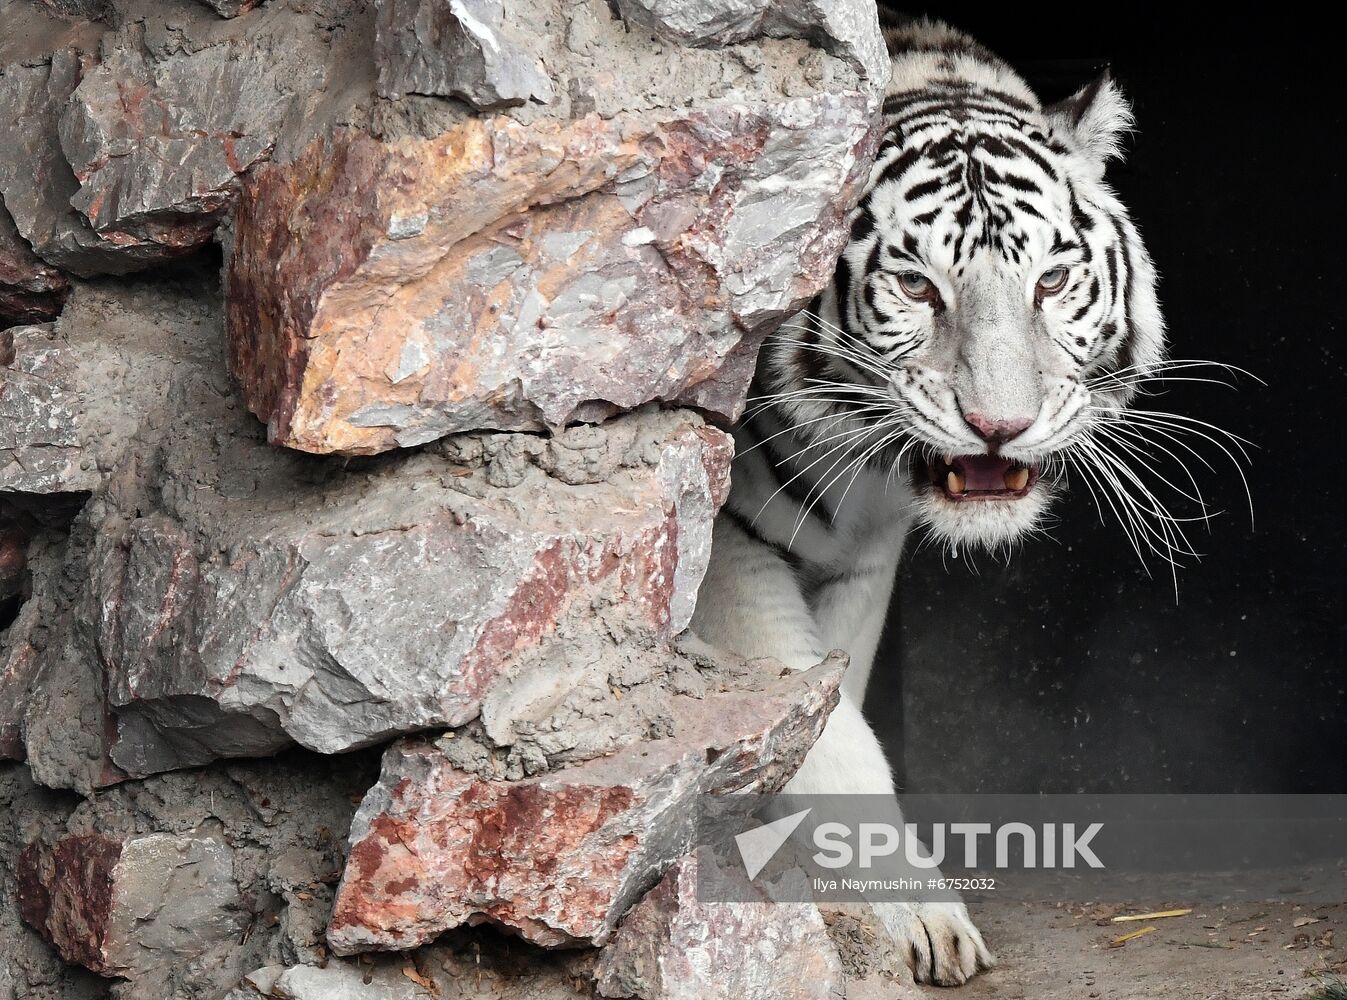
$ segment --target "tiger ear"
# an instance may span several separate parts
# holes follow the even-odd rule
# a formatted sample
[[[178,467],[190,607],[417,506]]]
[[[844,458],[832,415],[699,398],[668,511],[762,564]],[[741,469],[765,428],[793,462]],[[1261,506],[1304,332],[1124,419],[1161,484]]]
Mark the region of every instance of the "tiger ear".
[[[1132,128],[1134,117],[1129,103],[1107,69],[1098,78],[1068,98],[1044,109],[1044,114],[1051,126],[1072,135],[1085,153],[1098,164],[1101,171],[1108,160],[1123,157],[1122,138]]]

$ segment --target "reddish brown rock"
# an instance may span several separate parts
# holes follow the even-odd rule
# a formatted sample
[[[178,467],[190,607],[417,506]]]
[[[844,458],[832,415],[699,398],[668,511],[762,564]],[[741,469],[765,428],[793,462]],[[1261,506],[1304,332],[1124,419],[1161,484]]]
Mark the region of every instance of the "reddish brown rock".
[[[812,903],[776,902],[754,888],[740,871],[719,868],[710,853],[701,850],[678,859],[655,888],[626,915],[612,941],[601,951],[594,973],[600,996],[649,1000],[702,1000],[711,996],[750,1000],[830,1000],[847,995],[843,966],[819,911]],[[716,898],[739,902],[716,902]]]
[[[65,837],[52,848],[34,841],[19,855],[17,867],[20,912],[24,920],[42,933],[57,949],[63,958],[101,973],[106,969],[102,946],[112,907],[113,873],[122,851],[122,842],[118,839],[97,834]]]
[[[474,428],[534,430],[597,418],[656,399],[681,399],[729,416],[741,407],[756,347],[768,330],[802,306],[825,284],[846,237],[845,217],[865,177],[874,139],[866,95],[850,92],[767,102],[713,103],[697,110],[659,111],[524,125],[506,118],[466,120],[435,138],[382,142],[348,132],[313,147],[293,164],[262,166],[245,183],[226,280],[231,366],[253,411],[267,421],[273,442],[313,452],[372,453]]]
[[[27,562],[27,536],[15,525],[6,524],[0,520],[0,603],[19,594]]]
[[[781,675],[780,665],[764,664],[756,690],[731,690],[700,699],[675,696],[671,736],[635,744],[609,756],[519,782],[484,778],[453,766],[444,746],[429,738],[405,741],[387,750],[379,784],[370,791],[353,821],[350,853],[334,907],[327,939],[336,953],[412,948],[455,926],[486,921],[510,928],[528,940],[548,946],[606,942],[623,913],[691,843],[698,796],[742,790],[768,792],[778,789],[795,771],[835,703],[844,662],[838,658],[802,674]]]
[[[69,283],[63,274],[34,255],[27,242],[20,236],[12,218],[0,199],[0,328],[16,325],[45,322],[54,319],[59,313],[69,292]],[[0,345],[0,367],[6,364],[4,349]]]

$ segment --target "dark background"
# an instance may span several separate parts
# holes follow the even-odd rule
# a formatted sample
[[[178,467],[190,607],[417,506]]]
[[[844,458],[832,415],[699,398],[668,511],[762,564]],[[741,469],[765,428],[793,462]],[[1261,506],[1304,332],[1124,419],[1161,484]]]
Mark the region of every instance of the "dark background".
[[[1344,58],[1312,20],[1284,12],[1176,25],[1139,9],[1106,31],[1044,12],[970,16],[931,9],[1009,60],[1048,102],[1065,96],[1108,66],[1133,101],[1138,123],[1125,163],[1110,170],[1158,265],[1173,357],[1215,359],[1248,368],[1268,385],[1241,379],[1239,391],[1178,383],[1146,406],[1207,419],[1256,443],[1249,480],[1257,523],[1251,528],[1238,475],[1223,458],[1197,479],[1209,501],[1227,512],[1191,536],[1204,559],[1180,573],[1178,602],[1166,566],[1154,561],[1148,577],[1115,523],[1102,524],[1087,495],[1077,492],[1059,500],[1051,539],[1030,539],[1006,566],[985,555],[953,560],[932,544],[907,557],[867,707],[895,761],[901,786],[914,792],[1347,792],[1347,671],[1344,667],[1344,478],[1347,383],[1342,335],[1345,216],[1342,90],[1331,77]]]

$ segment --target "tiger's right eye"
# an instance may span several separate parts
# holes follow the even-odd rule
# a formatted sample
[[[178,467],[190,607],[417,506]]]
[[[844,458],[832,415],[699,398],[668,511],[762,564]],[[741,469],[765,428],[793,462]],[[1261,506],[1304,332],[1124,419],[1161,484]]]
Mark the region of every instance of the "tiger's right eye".
[[[931,280],[919,272],[911,271],[898,274],[897,279],[899,286],[906,296],[915,301],[932,301],[938,296],[935,287]]]

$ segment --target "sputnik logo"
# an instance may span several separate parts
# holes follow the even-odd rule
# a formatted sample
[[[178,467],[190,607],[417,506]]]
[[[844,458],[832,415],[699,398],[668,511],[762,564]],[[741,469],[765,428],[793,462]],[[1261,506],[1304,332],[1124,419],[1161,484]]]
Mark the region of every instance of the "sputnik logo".
[[[734,839],[750,881],[754,880],[809,813],[813,810],[808,808],[737,835]]]

